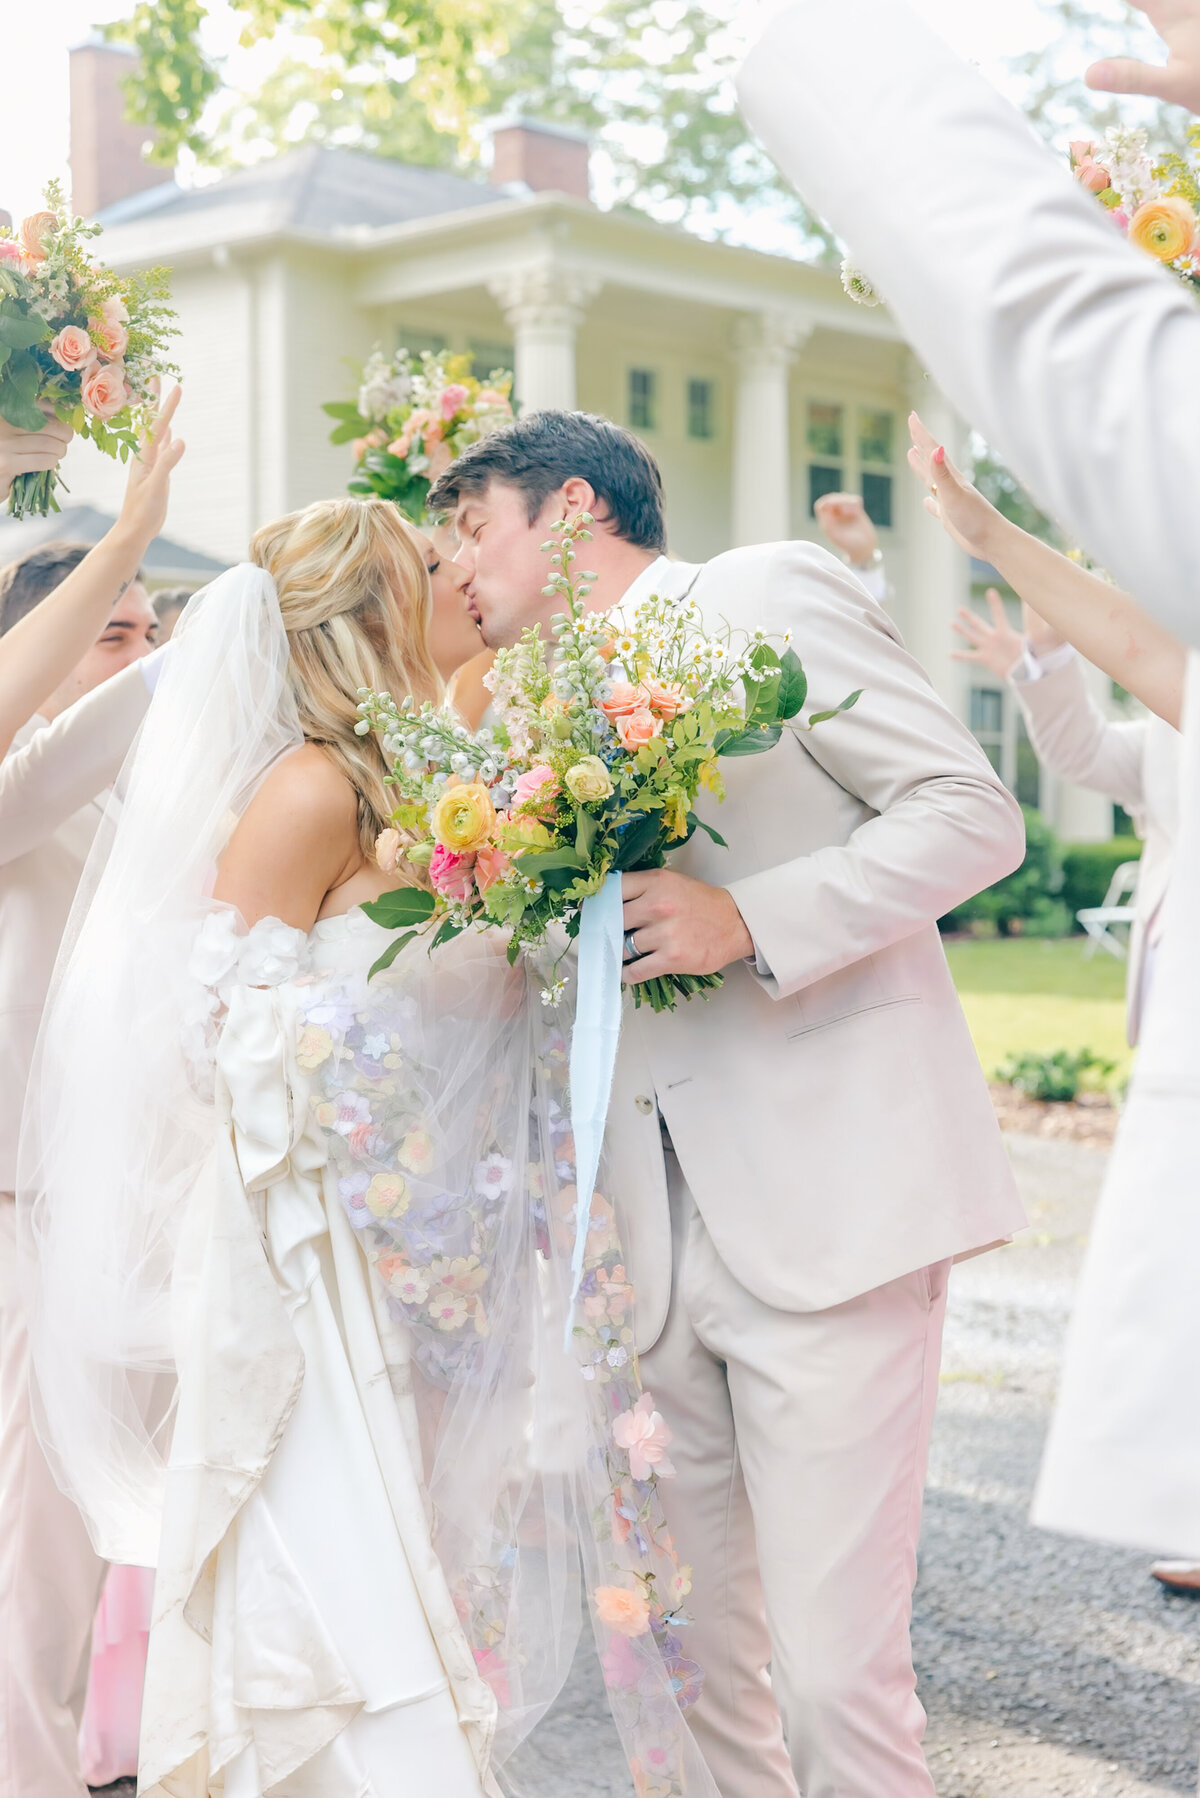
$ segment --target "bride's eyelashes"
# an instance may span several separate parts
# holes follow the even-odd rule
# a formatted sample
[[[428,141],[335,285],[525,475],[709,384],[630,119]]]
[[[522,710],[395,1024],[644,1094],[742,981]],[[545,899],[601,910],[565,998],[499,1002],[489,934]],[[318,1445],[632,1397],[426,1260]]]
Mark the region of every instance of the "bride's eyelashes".
[[[430,578],[434,577],[438,572],[441,566],[441,559],[437,559],[430,563],[427,563],[427,572]]]

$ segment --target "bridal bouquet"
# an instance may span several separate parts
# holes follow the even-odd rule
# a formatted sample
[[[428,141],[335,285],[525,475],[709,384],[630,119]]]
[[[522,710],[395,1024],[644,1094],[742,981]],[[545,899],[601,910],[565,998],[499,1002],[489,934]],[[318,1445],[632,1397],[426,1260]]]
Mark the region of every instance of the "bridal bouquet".
[[[335,444],[352,442],[358,468],[348,484],[349,492],[391,499],[413,522],[423,522],[428,488],[465,448],[512,419],[512,373],[496,369],[483,383],[472,375],[470,356],[423,353],[418,360],[403,348],[389,359],[377,348],[365,364],[356,403],[330,402],[322,410],[338,421],[330,439]]]
[[[1080,184],[1093,193],[1131,243],[1160,262],[1195,289],[1200,287],[1200,183],[1190,160],[1172,151],[1156,161],[1150,157],[1145,129],[1110,128],[1102,145],[1090,140],[1075,140],[1070,147],[1071,167]],[[1188,135],[1192,150],[1200,150],[1200,126],[1192,125]]]
[[[0,415],[17,430],[39,431],[49,411],[107,454],[127,461],[154,412],[156,378],[178,372],[164,357],[174,315],[168,308],[166,271],[157,268],[121,278],[89,257],[85,242],[102,229],[70,217],[57,182],[46,187],[47,208],[26,218],[15,232],[0,228]],[[18,476],[12,485],[8,510],[18,518],[60,510],[54,493],[61,479],[55,470]]]
[[[735,645],[731,633],[704,635],[695,602],[648,597],[624,622],[585,609],[590,577],[573,572],[579,546],[591,539],[589,514],[555,526],[548,593],[560,596],[566,610],[553,621],[553,648],[530,628],[516,647],[499,651],[489,678],[500,723],[473,734],[445,711],[364,692],[357,729],[381,734],[399,804],[376,852],[387,872],[406,862],[431,889],[403,888],[364,908],[378,924],[404,930],[376,966],[385,967],[419,929],[429,926],[435,947],[475,924],[510,930],[509,957],[544,948],[552,925],[578,935],[581,905],[614,873],[657,867],[699,828],[724,847],[723,840],[694,810],[702,789],[723,798],[720,758],[761,753],[779,741],[786,727],[811,729],[853,706],[859,693],[795,726],[808,692],[801,660],[785,643],[780,654],[760,632]],[[661,1010],[721,984],[722,976],[682,974],[636,984],[635,1001]],[[562,995],[557,979],[542,994],[548,1006]]]

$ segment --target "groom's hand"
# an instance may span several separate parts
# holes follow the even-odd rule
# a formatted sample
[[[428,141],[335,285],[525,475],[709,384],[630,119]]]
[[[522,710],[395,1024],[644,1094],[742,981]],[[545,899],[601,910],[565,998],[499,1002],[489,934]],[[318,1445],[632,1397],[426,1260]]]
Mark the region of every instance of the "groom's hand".
[[[731,895],[726,890],[665,869],[624,874],[622,891],[627,955],[634,950],[638,959],[626,961],[622,977],[626,985],[673,974],[708,975],[755,953],[752,937]]]

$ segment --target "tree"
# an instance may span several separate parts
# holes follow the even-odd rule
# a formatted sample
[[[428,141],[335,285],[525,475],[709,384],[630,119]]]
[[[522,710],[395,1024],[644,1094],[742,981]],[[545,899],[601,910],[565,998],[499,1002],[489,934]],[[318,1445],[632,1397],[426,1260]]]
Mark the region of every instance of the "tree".
[[[186,148],[204,164],[222,166],[314,141],[440,166],[469,167],[479,155],[478,122],[510,106],[549,122],[568,124],[594,134],[605,159],[614,201],[704,230],[721,231],[738,212],[760,209],[793,228],[801,245],[830,255],[834,242],[748,136],[736,107],[731,78],[739,56],[733,0],[500,0],[362,0],[243,0],[246,45],[286,30],[311,54],[288,55],[253,93],[223,93],[221,71],[204,51],[201,0],[140,0],[132,16],[109,30],[140,53],[140,68],[127,84],[131,116],[155,129],[157,158],[169,164]]]
[[[1152,144],[1166,150],[1185,151],[1187,119],[1180,109],[1157,102],[1101,94],[1088,89],[1083,78],[1088,65],[1106,56],[1133,55],[1153,62],[1163,60],[1162,44],[1142,13],[1124,0],[1042,0],[1042,9],[1055,27],[1047,46],[1012,60],[1011,69],[1020,103],[1038,130],[1056,146],[1064,148],[1069,139],[1101,137],[1110,126],[1136,124],[1147,127]]]

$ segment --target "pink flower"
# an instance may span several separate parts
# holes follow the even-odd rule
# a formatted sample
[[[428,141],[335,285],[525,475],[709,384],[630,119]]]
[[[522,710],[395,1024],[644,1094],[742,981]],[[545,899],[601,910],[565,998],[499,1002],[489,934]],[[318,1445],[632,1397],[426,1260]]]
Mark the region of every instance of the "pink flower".
[[[406,460],[411,450],[411,438],[406,428],[401,435],[387,446],[388,453],[402,460]],[[365,446],[366,440],[356,440]]]
[[[618,1689],[629,1689],[638,1685],[642,1671],[642,1664],[637,1651],[629,1637],[622,1634],[614,1634],[602,1657],[602,1670],[607,1684]]]
[[[613,1439],[617,1446],[629,1452],[630,1474],[634,1480],[647,1481],[656,1473],[661,1477],[671,1477],[674,1471],[666,1452],[671,1439],[671,1431],[662,1416],[654,1408],[651,1393],[644,1392],[632,1409],[620,1414],[613,1422]]]
[[[676,717],[684,705],[686,697],[682,688],[675,683],[661,683],[648,677],[642,685],[648,707],[661,718],[670,719]]]
[[[470,397],[469,389],[461,383],[449,383],[442,392],[440,399],[440,409],[443,420],[448,421],[466,404]]]
[[[636,751],[661,733],[662,722],[646,709],[639,709],[627,714],[616,717],[613,721],[618,736],[624,748],[631,751]]]
[[[426,477],[431,483],[436,482],[449,467],[454,458],[450,445],[441,439],[431,442],[427,434],[426,443],[429,466],[426,472]]]
[[[1097,163],[1091,162],[1085,167],[1080,168],[1077,172],[1077,178],[1088,191],[1097,194],[1112,186],[1111,175]]]
[[[79,372],[91,366],[97,360],[97,350],[88,332],[81,327],[69,325],[59,331],[48,347],[51,355],[61,368],[69,372]]]
[[[476,885],[481,893],[485,893],[508,873],[512,864],[512,857],[497,845],[489,843],[483,846],[476,854],[474,873]]]
[[[402,858],[403,840],[399,831],[393,828],[388,828],[383,831],[375,841],[375,856],[377,864],[381,870],[387,873],[395,872]]]
[[[434,849],[429,868],[430,880],[434,890],[453,901],[466,902],[473,888],[473,869],[476,855],[455,853],[438,844]]]
[[[556,774],[549,765],[539,764],[520,776],[513,786],[512,795],[512,806],[517,810],[533,806],[534,812],[526,815],[546,816],[560,790]]]
[[[100,421],[107,421],[122,411],[129,402],[131,395],[126,383],[124,365],[119,362],[97,363],[84,374],[81,395],[85,409]]]
[[[101,309],[101,315],[107,324],[125,326],[129,321],[129,314],[125,303],[118,295],[111,295],[102,302]]]
[[[129,343],[129,332],[123,323],[100,316],[88,318],[88,331],[101,356],[110,361],[118,360],[123,357]]]
[[[511,1697],[506,1664],[495,1649],[474,1649],[474,1656],[478,1671],[491,1688],[499,1704],[506,1707],[511,1701]]]
[[[484,388],[478,393],[475,404],[477,409],[499,409],[511,414],[511,404],[507,396],[494,389]]]
[[[627,681],[613,681],[609,696],[601,701],[601,708],[610,720],[615,720],[619,717],[637,710],[644,703],[642,690]]]
[[[626,1637],[635,1638],[646,1634],[650,1628],[650,1616],[648,1604],[642,1592],[619,1586],[596,1587],[593,1597],[598,1619],[606,1627]]]
[[[12,238],[0,239],[0,261],[20,262],[24,256],[20,243]]]
[[[49,211],[39,211],[25,218],[20,225],[18,235],[26,255],[32,260],[41,261],[46,258],[45,240],[58,229],[59,222],[56,213]]]

